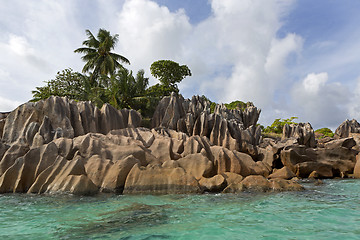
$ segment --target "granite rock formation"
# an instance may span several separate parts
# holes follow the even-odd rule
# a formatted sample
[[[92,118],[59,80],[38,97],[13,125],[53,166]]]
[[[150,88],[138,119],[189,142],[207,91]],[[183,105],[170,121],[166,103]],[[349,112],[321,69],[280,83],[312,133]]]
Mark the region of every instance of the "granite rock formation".
[[[348,119],[341,123],[340,125],[335,131],[335,138],[344,138],[349,137],[351,133],[360,133],[360,123],[358,123],[355,119],[349,120]]]
[[[223,105],[216,105],[214,113],[210,113],[210,103],[202,97],[197,96],[193,96],[191,100],[175,94],[162,99],[156,109],[152,122],[152,127],[160,127],[167,128],[186,133],[190,136],[204,136],[208,138],[212,144],[224,147],[228,149],[247,153],[256,158],[257,152],[256,145],[260,144],[261,136],[261,131],[260,127],[256,125],[260,114],[260,110],[253,106],[249,106],[243,110],[232,110],[228,109]]]
[[[360,163],[358,140],[351,137],[341,137],[324,142],[319,148],[314,140],[314,132],[310,124],[302,124],[285,126],[283,139],[279,141],[271,139],[261,139],[260,128],[256,126],[260,111],[251,105],[244,110],[230,110],[221,105],[216,106],[214,113],[210,113],[210,104],[202,98],[195,95],[190,101],[174,94],[160,101],[153,118],[154,129],[140,128],[141,115],[133,110],[118,110],[106,104],[100,109],[87,102],[75,102],[66,98],[54,97],[35,103],[25,103],[0,120],[1,139],[0,144],[0,193],[16,192],[21,193],[68,193],[84,195],[105,192],[129,194],[144,194],[193,193],[214,192],[235,193],[243,191],[298,191],[303,189],[296,179],[307,178],[360,177]],[[355,131],[350,128],[349,135]]]
[[[127,109],[117,110],[108,104],[104,104],[100,110],[89,102],[78,102],[60,97],[51,97],[46,100],[34,103],[30,102],[23,104],[7,115],[4,121],[3,127],[0,123],[0,132],[2,132],[2,141],[6,144],[10,144],[17,142],[33,147],[38,147],[60,137],[68,138],[72,138],[86,134],[90,132],[107,134],[110,130],[131,127],[139,127],[141,120],[141,116],[137,111]]]
[[[300,145],[304,145],[307,147],[313,148],[316,147],[315,134],[313,129],[310,123],[298,123],[294,124],[285,124],[284,128],[283,129],[283,134],[282,138],[285,139],[293,138],[296,139],[298,144]]]
[[[217,146],[211,144],[206,137],[192,137],[167,129],[125,128],[124,129],[112,130],[106,135],[99,133],[89,133],[72,139],[60,137],[38,147],[16,144],[6,150],[0,163],[0,192],[39,193],[48,193],[67,192],[77,194],[94,194],[100,192],[111,192],[128,194],[147,193],[200,193],[204,191],[213,191],[220,192],[228,186],[227,175],[232,174],[242,178],[250,175],[269,176],[270,168],[263,163],[254,162],[249,155]]]

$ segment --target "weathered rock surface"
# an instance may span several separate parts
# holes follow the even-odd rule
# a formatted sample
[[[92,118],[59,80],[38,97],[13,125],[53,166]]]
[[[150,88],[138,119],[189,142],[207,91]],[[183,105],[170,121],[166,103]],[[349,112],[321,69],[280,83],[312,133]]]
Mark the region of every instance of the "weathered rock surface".
[[[198,193],[206,192],[275,191],[298,191],[304,188],[292,179],[295,175],[299,178],[326,178],[354,176],[360,178],[360,164],[356,157],[359,152],[357,137],[350,137],[324,142],[321,148],[315,148],[313,131],[310,124],[302,124],[284,127],[284,140],[278,141],[269,139],[259,147],[261,129],[256,126],[260,111],[251,106],[244,110],[228,110],[222,105],[217,106],[214,113],[210,113],[209,103],[199,97],[186,100],[178,96],[173,95],[162,100],[155,113],[153,122],[156,128],[150,129],[138,127],[141,121],[140,115],[132,110],[117,110],[109,105],[104,105],[100,110],[88,102],[77,102],[58,97],[52,97],[44,101],[23,104],[0,121],[2,136],[0,143],[0,193],[12,192],[25,193],[51,193],[66,192],[83,195],[88,195],[104,192],[135,194]],[[355,134],[350,128],[349,135]]]
[[[199,185],[195,178],[191,174],[186,173],[184,169],[179,167],[173,168],[163,168],[159,166],[152,166],[142,169],[141,169],[137,163],[132,169],[129,174],[125,183],[124,194],[130,194],[153,193],[158,194],[181,193],[200,193]]]
[[[228,109],[223,105],[216,105],[214,113],[210,113],[210,103],[204,99],[198,96],[194,96],[191,100],[172,94],[171,96],[163,98],[157,107],[152,120],[152,127],[158,127],[169,128],[177,131],[186,133],[190,136],[206,136],[212,144],[224,147],[230,149],[248,153],[253,156],[257,155],[256,145],[260,143],[261,133],[260,127],[256,125],[260,114],[260,110],[253,106],[249,106],[244,110],[232,110]]]
[[[110,131],[107,135],[99,133],[90,133],[72,138],[60,137],[38,147],[19,143],[18,141],[9,145],[2,143],[0,147],[0,152],[3,156],[0,162],[0,193],[10,192],[29,193],[48,193],[67,192],[75,194],[94,194],[100,192],[111,192],[128,194],[147,193],[198,193],[206,191],[219,192],[231,185],[231,193],[239,190],[239,185],[243,178],[250,175],[268,176],[273,169],[264,162],[255,162],[250,155],[211,144],[205,136],[191,136],[168,129],[160,128],[151,130],[144,128],[125,128]],[[250,188],[245,184],[243,190]]]
[[[328,145],[328,148],[320,148],[314,149],[303,146],[289,146],[284,148],[281,152],[281,160],[283,165],[287,167],[299,177],[306,178],[314,171],[316,171],[318,178],[346,177],[353,172],[356,160],[356,156],[358,152],[350,148],[354,144],[349,140],[340,140]]]
[[[285,125],[283,129],[283,139],[294,138],[296,139],[299,145],[304,145],[307,147],[313,148],[316,147],[315,134],[313,129],[310,123],[298,123],[296,124],[289,124],[291,125],[285,124]]]
[[[83,135],[90,132],[107,134],[111,130],[125,128],[129,126],[134,127],[138,127],[141,121],[141,115],[133,110],[117,110],[110,105],[106,104],[100,109],[94,106],[89,102],[78,102],[60,97],[52,97],[35,103],[29,102],[22,105],[7,115],[2,131],[2,141],[8,145],[17,141],[28,145],[31,147],[38,147],[60,137],[71,138]]]
[[[261,192],[265,192],[270,190],[270,183],[265,177],[258,175],[249,175],[251,176],[247,176],[241,183],[246,190]]]
[[[276,170],[278,169],[273,169],[277,171],[275,171],[267,177],[271,179],[276,178],[287,179],[291,179],[296,176],[295,175],[287,166],[284,166],[283,168]]]
[[[356,157],[356,163],[354,167],[353,176],[356,178],[360,178],[360,155],[359,153]]]
[[[256,175],[251,175],[247,177],[246,177],[243,181],[237,184],[232,184],[225,188],[223,192],[230,192],[234,193],[244,191],[266,192],[273,191],[300,191],[305,189],[298,183],[294,181],[277,178],[272,179],[268,180],[262,176]]]
[[[350,149],[356,145],[356,144],[355,140],[351,137],[347,137],[349,138],[344,138],[336,140],[330,141],[324,144],[324,147],[327,149],[334,149],[342,147],[349,149]]]
[[[282,179],[280,178],[275,178],[270,180],[269,181],[270,185],[270,189],[273,191],[300,191],[304,190],[304,187],[295,181]]]
[[[342,123],[340,125],[335,131],[335,138],[346,138],[350,136],[350,133],[360,133],[360,123],[359,123],[354,119],[351,120],[351,121],[347,119]]]
[[[211,192],[219,192],[224,189],[227,185],[227,183],[223,175],[219,175],[219,174],[209,178],[204,178],[204,177],[199,180],[199,183],[201,187],[204,191]]]

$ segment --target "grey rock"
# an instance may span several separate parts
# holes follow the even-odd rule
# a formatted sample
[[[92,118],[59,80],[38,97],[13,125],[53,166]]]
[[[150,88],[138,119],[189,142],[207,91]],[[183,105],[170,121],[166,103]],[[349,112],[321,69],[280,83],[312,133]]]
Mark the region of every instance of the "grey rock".
[[[324,147],[328,149],[333,149],[341,147],[346,147],[344,148],[350,149],[356,145],[354,138],[350,137],[348,138],[344,138],[336,140],[330,141],[324,144]]]
[[[313,148],[316,147],[315,134],[313,129],[310,123],[300,123],[296,124],[289,124],[291,125],[285,124],[285,125],[283,129],[283,139],[293,138],[297,139],[298,143],[298,144]]]
[[[5,126],[6,119],[1,119],[0,122],[0,140],[2,138],[4,126]]]
[[[40,127],[39,123],[35,122],[31,122],[28,126],[25,132],[25,141],[31,146],[35,135],[38,131]]]
[[[72,138],[83,135],[90,132],[107,134],[111,130],[129,127],[138,127],[141,122],[141,115],[133,110],[118,110],[106,103],[100,110],[89,102],[76,102],[65,97],[48,97],[50,98],[35,103],[29,102],[21,105],[16,109],[7,115],[5,122],[0,123],[0,133],[2,130],[2,139],[5,143],[10,144],[19,141],[32,145],[39,146],[48,143],[54,139],[59,137]]]
[[[261,142],[261,129],[256,124],[260,114],[260,110],[253,106],[249,106],[244,110],[234,110],[228,109],[222,104],[215,106],[214,113],[210,113],[210,103],[202,97],[194,96],[190,99],[186,99],[173,93],[171,96],[165,97],[160,101],[155,111],[152,122],[152,127],[159,127],[168,128],[186,133],[190,136],[203,136],[208,138],[212,144],[224,147],[233,150],[241,151],[256,156],[257,152],[256,146]]]
[[[335,138],[346,138],[350,136],[350,133],[360,133],[360,124],[354,119],[351,120],[351,121],[347,119],[342,123],[340,125],[335,131]]]

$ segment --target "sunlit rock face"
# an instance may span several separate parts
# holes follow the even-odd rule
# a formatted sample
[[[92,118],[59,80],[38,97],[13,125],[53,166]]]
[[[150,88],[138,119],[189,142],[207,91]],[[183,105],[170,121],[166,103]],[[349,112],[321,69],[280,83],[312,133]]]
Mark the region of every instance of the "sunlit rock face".
[[[243,110],[234,110],[228,109],[223,105],[216,105],[213,113],[210,112],[210,102],[203,98],[198,96],[193,96],[191,100],[175,94],[162,99],[156,109],[152,122],[152,127],[160,127],[169,128],[177,131],[186,133],[190,136],[198,135],[207,137],[212,144],[224,147],[229,149],[247,153],[255,157],[257,153],[256,145],[260,144],[261,135],[261,131],[260,127],[256,125],[260,114],[260,110],[253,106],[249,106]]]
[[[256,125],[260,112],[253,105],[243,110],[229,110],[221,105],[216,106],[214,113],[210,113],[209,103],[200,97],[193,97],[190,101],[179,96],[173,95],[163,99],[157,108],[153,119],[154,129],[141,128],[141,115],[133,110],[118,110],[107,104],[99,109],[89,102],[76,102],[66,98],[54,97],[35,103],[26,103],[1,118],[0,165],[0,193],[16,192],[21,193],[69,193],[83,195],[92,195],[101,192],[127,194],[159,194],[215,192],[234,193],[242,191],[298,191],[303,189],[295,180],[301,178],[326,178],[354,176],[359,178],[358,143],[352,137],[329,141],[318,147],[312,143],[313,130],[307,125],[300,125],[296,128],[289,128],[282,141],[270,140],[261,143],[260,129]]]

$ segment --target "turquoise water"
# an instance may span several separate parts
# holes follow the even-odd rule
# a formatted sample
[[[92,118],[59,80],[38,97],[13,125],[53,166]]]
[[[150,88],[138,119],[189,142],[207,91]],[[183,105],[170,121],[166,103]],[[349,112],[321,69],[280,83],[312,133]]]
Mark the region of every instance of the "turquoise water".
[[[18,194],[0,195],[0,239],[248,239],[360,239],[360,180],[350,180],[326,180],[323,185],[305,184],[306,191],[302,192],[271,193],[265,194],[244,193],[236,195],[228,194],[144,196],[100,195],[96,197],[54,196],[45,196]]]

